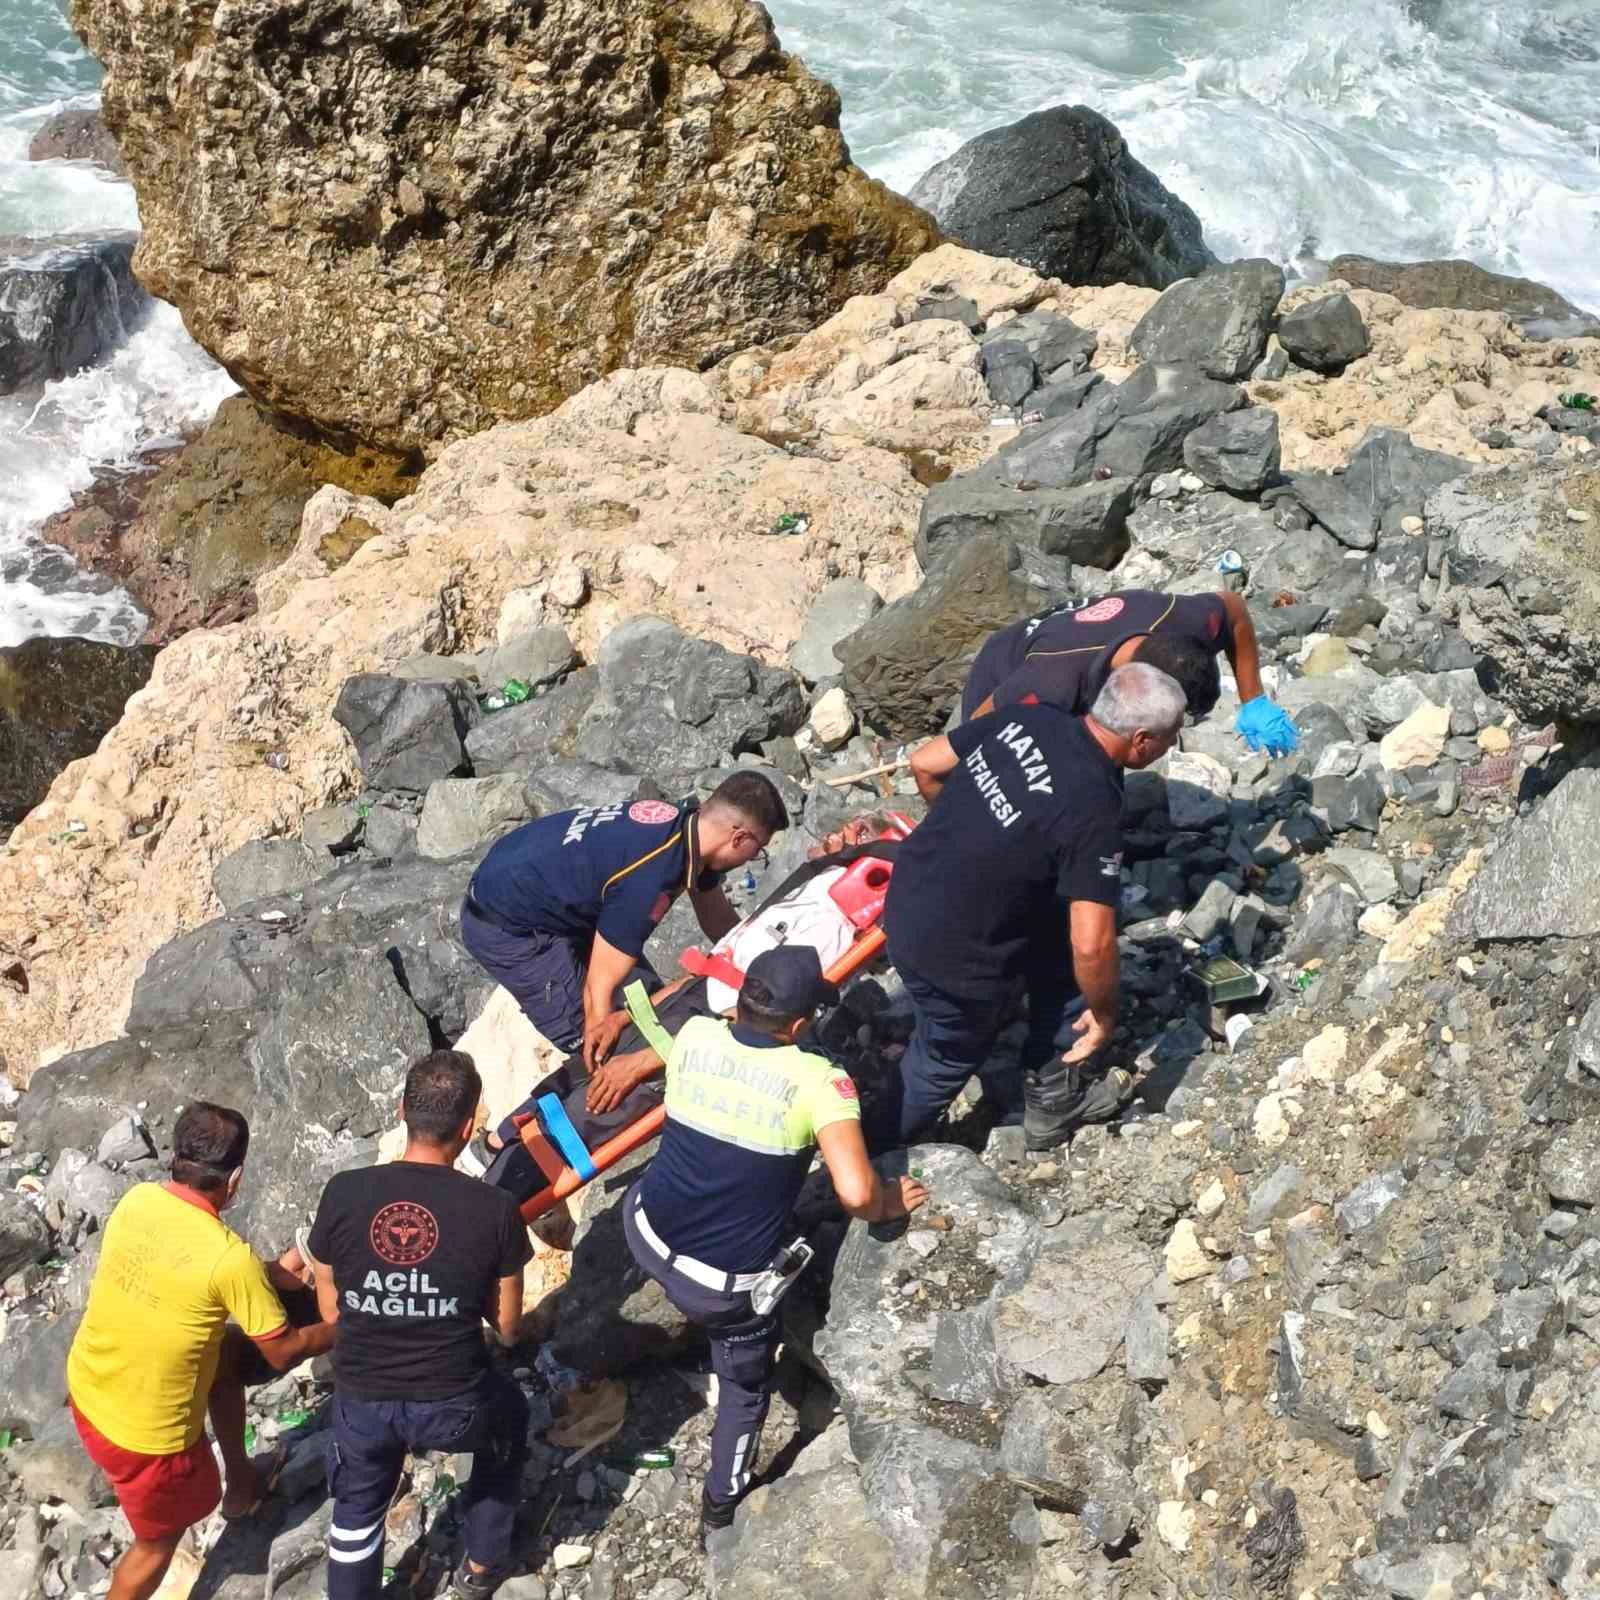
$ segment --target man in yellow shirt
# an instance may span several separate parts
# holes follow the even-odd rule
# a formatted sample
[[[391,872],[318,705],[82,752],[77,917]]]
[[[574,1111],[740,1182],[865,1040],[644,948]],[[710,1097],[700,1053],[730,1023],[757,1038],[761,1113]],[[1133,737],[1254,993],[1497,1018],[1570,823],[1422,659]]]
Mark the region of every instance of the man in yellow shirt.
[[[67,1375],[73,1416],[87,1452],[111,1482],[136,1538],[114,1572],[107,1600],[147,1600],[157,1591],[183,1533],[223,1503],[225,1515],[244,1515],[256,1502],[256,1480],[244,1443],[245,1408],[238,1348],[253,1346],[276,1372],[332,1347],[332,1325],[292,1328],[265,1265],[219,1216],[237,1197],[249,1140],[249,1124],[239,1111],[198,1101],[183,1111],[175,1130],[171,1182],[140,1184],[123,1197],[109,1218],[88,1304],[68,1358]],[[208,1408],[227,1476],[227,1496],[204,1427]],[[224,1329],[231,1315],[239,1331],[225,1342]]]

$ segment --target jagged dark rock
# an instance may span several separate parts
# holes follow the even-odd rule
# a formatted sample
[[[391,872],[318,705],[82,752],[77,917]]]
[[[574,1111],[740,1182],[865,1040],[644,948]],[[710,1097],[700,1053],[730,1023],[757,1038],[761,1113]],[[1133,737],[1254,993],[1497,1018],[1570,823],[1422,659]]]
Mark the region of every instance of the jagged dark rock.
[[[1088,107],[1061,105],[978,136],[924,175],[911,191],[912,200],[930,211],[949,234],[972,249],[1025,262],[1043,275],[1074,284],[1132,283],[1159,288],[1211,265],[1215,259],[1204,244],[1198,217],[1132,156],[1114,125]]]
[[[0,238],[0,395],[65,376],[96,361],[121,344],[146,307],[149,299],[131,269],[136,236],[119,234],[103,237],[37,241]]]

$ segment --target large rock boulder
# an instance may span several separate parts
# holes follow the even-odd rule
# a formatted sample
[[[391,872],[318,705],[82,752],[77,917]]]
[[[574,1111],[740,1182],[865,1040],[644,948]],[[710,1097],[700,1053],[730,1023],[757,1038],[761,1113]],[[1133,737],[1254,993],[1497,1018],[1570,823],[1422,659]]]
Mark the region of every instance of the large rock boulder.
[[[1498,694],[1526,720],[1536,725],[1555,718],[1574,723],[1600,723],[1600,581],[1597,577],[1594,530],[1600,526],[1600,473],[1553,462],[1527,467],[1511,467],[1462,479],[1438,489],[1426,502],[1429,531],[1450,541],[1452,575],[1467,588],[1462,600],[1461,629],[1468,643],[1492,664]]]
[[[1286,285],[1282,268],[1261,258],[1221,265],[1171,286],[1141,319],[1129,337],[1128,348],[1140,361],[1193,366],[1218,381],[1235,382],[1249,375],[1262,359]]]
[[[1392,264],[1353,253],[1336,257],[1330,264],[1330,278],[1390,296],[1413,308],[1497,312],[1505,315],[1536,337],[1573,337],[1600,334],[1600,320],[1571,303],[1554,290],[1530,280],[1494,273],[1465,260],[1442,260]]]
[[[33,161],[56,160],[87,161],[103,167],[117,176],[125,176],[125,170],[119,150],[99,111],[93,109],[63,110],[53,115],[33,134],[28,147],[28,158]]]
[[[1375,548],[1380,532],[1399,535],[1403,519],[1422,514],[1428,496],[1436,489],[1471,472],[1473,463],[1414,445],[1406,432],[1376,427],[1367,434],[1341,474],[1301,473],[1292,478],[1295,496],[1314,519],[1344,545],[1361,551]]]
[[[308,1213],[328,1176],[352,1160],[371,1159],[373,1138],[392,1125],[406,1069],[436,1036],[458,1037],[489,983],[458,943],[457,911],[474,863],[470,859],[445,866],[423,861],[346,868],[308,888],[251,903],[247,914],[210,923],[156,951],[135,988],[126,1037],[66,1057],[37,1073],[18,1107],[19,1139],[30,1149],[94,1148],[108,1125],[129,1106],[143,1103],[164,1160],[177,1109],[198,1095],[241,1108],[252,1122],[251,1170],[239,1208],[229,1216],[263,1248],[279,1248]]]
[[[1043,1229],[1014,1192],[965,1149],[942,1144],[910,1152],[935,1195],[928,1212],[943,1218],[937,1233],[913,1220],[910,1231],[852,1225],[837,1258],[825,1320],[812,1339],[813,1353],[838,1391],[869,1512],[893,1543],[900,1571],[931,1597],[971,1593],[969,1541],[979,1541],[986,1571],[1006,1578],[994,1593],[1026,1594],[1038,1543],[1033,1498],[1046,1498],[1080,1518],[1084,1545],[1119,1542],[1142,1509],[1128,1504],[1118,1533],[1108,1539],[1096,1501],[1133,1500],[1133,1482],[1111,1453],[1084,1447],[1097,1430],[1088,1415],[1094,1379],[1105,1369],[1134,1374],[1136,1329],[1170,1293],[1154,1252],[1102,1212],[1077,1216],[1055,1231]],[[900,1287],[909,1277],[930,1288],[910,1298]]]
[[[1045,275],[1076,285],[1134,284],[1158,289],[1205,268],[1216,260],[1204,244],[1199,217],[1132,156],[1113,124],[1085,106],[1060,106],[1032,114],[1013,124],[981,134],[925,174],[912,190],[912,200],[930,210],[945,230],[970,248],[1025,263]]]
[[[103,107],[138,191],[144,228],[138,270],[153,292],[181,307],[190,330],[260,402],[324,431],[410,451],[429,441],[544,412],[609,370],[656,361],[691,366],[813,326],[852,294],[872,291],[938,238],[930,219],[850,165],[835,92],[781,51],[766,10],[745,0],[701,0],[695,4],[497,0],[470,8],[405,9],[386,0],[311,0],[289,14],[264,0],[218,9],[214,0],[186,0],[135,14],[120,0],[74,0],[72,21],[107,68]]]
[[[370,787],[408,792],[423,792],[436,780],[457,772],[466,761],[465,739],[478,718],[478,708],[470,689],[461,680],[412,680],[375,674],[362,674],[345,681],[334,709],[335,720],[349,732],[363,777]]]
[[[0,828],[16,822],[44,797],[54,779],[69,762],[90,754],[119,719],[130,696],[145,685],[150,676],[154,652],[142,646],[129,648],[81,639],[35,638],[15,647],[0,649]]]
[[[924,1600],[927,1591],[901,1568],[891,1537],[874,1521],[855,1468],[845,1461],[818,1471],[800,1469],[754,1489],[740,1507],[732,1531],[708,1540],[710,1600],[835,1600],[842,1594],[870,1594],[877,1600]]]
[[[925,501],[917,542],[918,558],[930,565],[942,545],[986,532],[1015,541],[1029,577],[1050,587],[1069,583],[1074,564],[1111,570],[1128,550],[1127,517],[1142,486],[1153,475],[1181,464],[1186,436],[1211,419],[1245,403],[1243,390],[1205,378],[1192,368],[1145,365],[1119,387],[1099,386],[1068,414],[1028,427],[983,466],[934,486]]]
[[[1368,330],[1359,310],[1347,294],[1332,294],[1304,303],[1282,318],[1278,331],[1279,340],[1289,357],[1299,366],[1328,375],[1340,374],[1349,363],[1367,354],[1371,346]]]
[[[95,240],[66,240],[55,244],[0,239],[0,394],[62,377],[98,360],[122,343],[130,327],[149,302],[131,268],[135,239],[130,235],[117,235]]]
[[[806,681],[813,683],[836,676],[841,669],[833,648],[871,619],[883,606],[883,599],[871,586],[856,578],[840,577],[829,584],[813,603],[799,637],[790,654],[790,664]]]
[[[914,738],[941,729],[957,701],[975,653],[990,633],[1042,607],[1049,593],[1026,580],[1016,546],[1005,538],[985,533],[953,544],[916,591],[887,607],[836,647],[850,700],[871,726],[895,738]]]
[[[598,654],[599,687],[574,743],[577,758],[614,771],[651,777],[672,793],[692,789],[696,775],[773,737],[795,733],[806,717],[806,701],[800,682],[792,674],[687,635],[661,618],[640,616],[609,634]]]
[[[1588,937],[1600,932],[1600,856],[1593,846],[1600,828],[1600,771],[1589,769],[1570,773],[1531,816],[1517,820],[1501,847],[1479,871],[1456,908],[1457,925],[1464,936],[1486,940],[1508,940]]]

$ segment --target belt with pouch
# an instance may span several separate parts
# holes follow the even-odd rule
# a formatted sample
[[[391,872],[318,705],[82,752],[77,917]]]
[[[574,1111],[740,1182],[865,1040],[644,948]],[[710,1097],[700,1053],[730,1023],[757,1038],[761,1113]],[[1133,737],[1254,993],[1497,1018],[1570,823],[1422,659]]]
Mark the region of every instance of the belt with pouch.
[[[747,1293],[763,1279],[765,1272],[736,1274],[726,1272],[670,1249],[650,1224],[639,1197],[635,1195],[633,1216],[641,1237],[666,1266],[706,1288],[719,1293]]]

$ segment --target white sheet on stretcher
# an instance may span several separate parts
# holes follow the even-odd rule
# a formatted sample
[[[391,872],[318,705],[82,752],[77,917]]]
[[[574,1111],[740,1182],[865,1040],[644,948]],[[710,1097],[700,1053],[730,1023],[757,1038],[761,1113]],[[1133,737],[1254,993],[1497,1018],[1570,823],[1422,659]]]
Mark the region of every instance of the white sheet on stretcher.
[[[842,867],[817,873],[782,900],[742,922],[714,947],[713,953],[727,956],[741,972],[745,972],[758,955],[781,944],[800,944],[813,946],[825,971],[849,949],[857,930],[829,895],[829,890],[849,869]],[[717,1014],[735,1006],[737,991],[713,976],[708,979],[708,1001]]]

